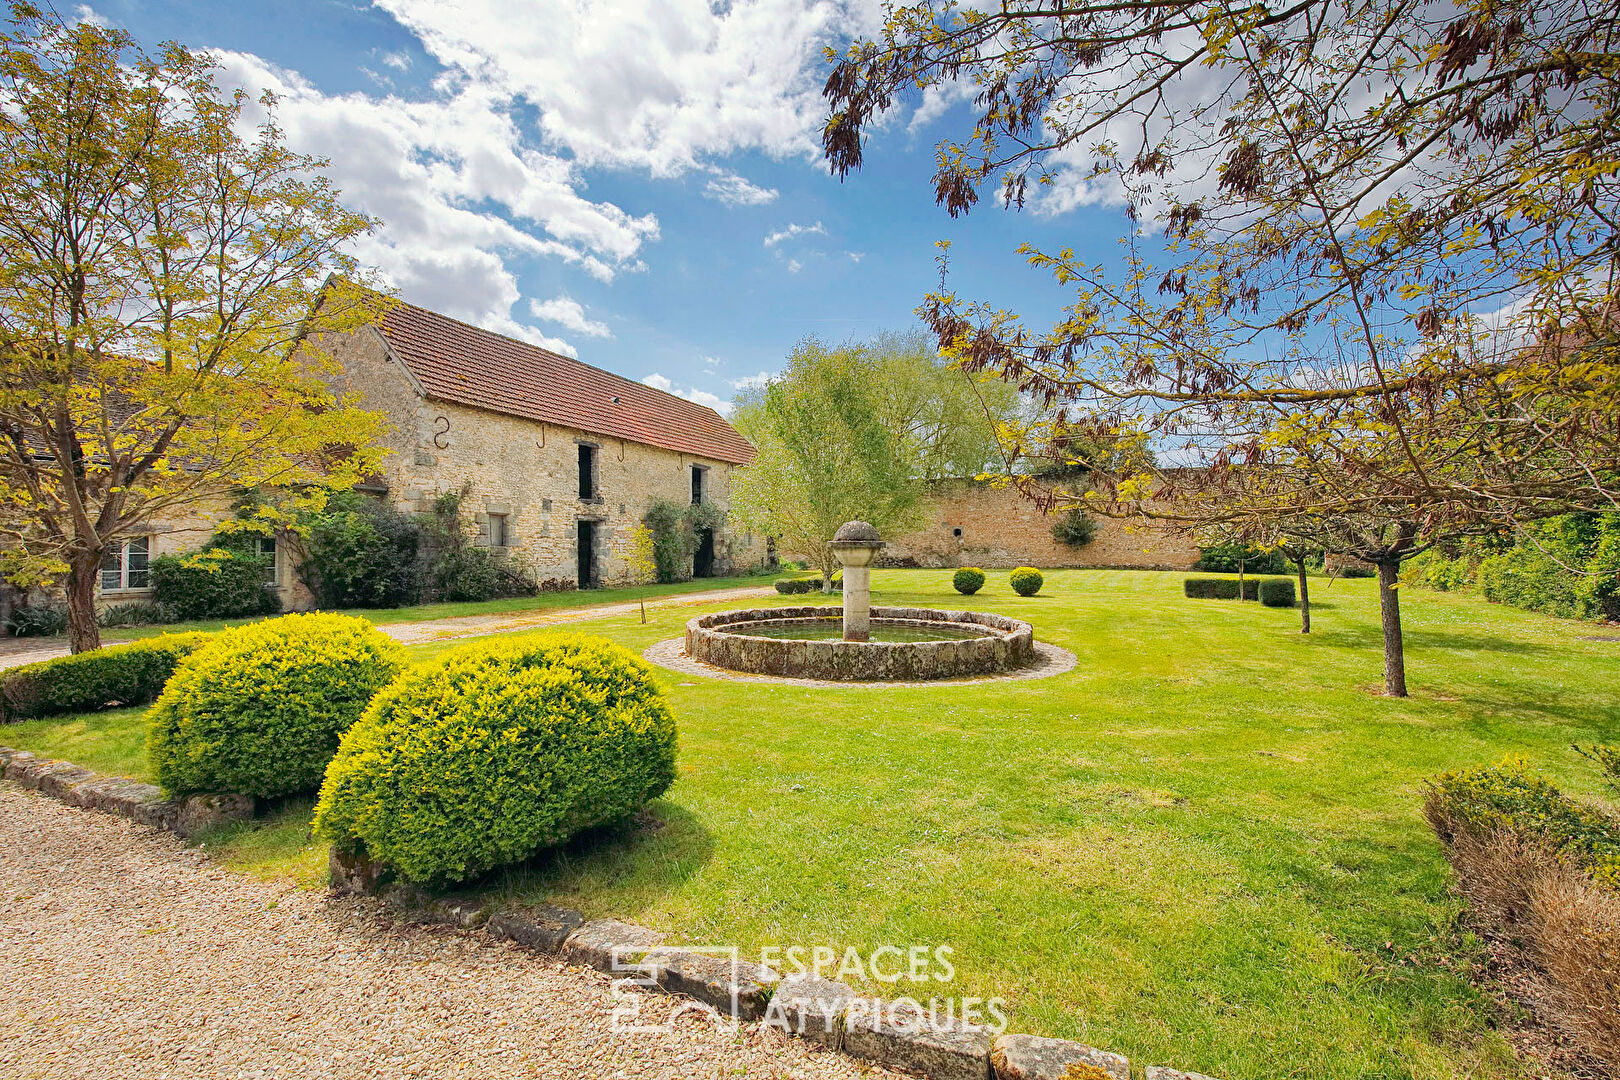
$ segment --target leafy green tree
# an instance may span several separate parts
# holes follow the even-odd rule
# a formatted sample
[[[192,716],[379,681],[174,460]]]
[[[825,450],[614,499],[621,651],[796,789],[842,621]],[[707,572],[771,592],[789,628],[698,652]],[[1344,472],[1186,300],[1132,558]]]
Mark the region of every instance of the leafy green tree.
[[[240,489],[276,484],[313,502],[353,484],[376,465],[380,418],[333,394],[326,380],[336,367],[315,343],[321,333],[349,330],[373,318],[384,301],[350,283],[359,277],[347,250],[374,222],[345,208],[321,172],[324,162],[287,150],[269,98],[258,102],[269,119],[245,136],[247,98],[218,88],[214,61],[174,45],[147,56],[122,32],[17,4],[0,39],[0,533],[5,539],[0,571],[21,587],[65,580],[71,648],[78,652],[99,645],[93,589],[110,547],[165,513],[228,501]]]
[[[901,443],[902,452],[910,458],[912,476],[922,480],[972,477],[1005,469],[1003,439],[1012,428],[1020,404],[1016,389],[1005,381],[982,373],[971,375],[941,357],[935,343],[921,330],[880,333],[858,345],[871,376],[881,424]]]
[[[759,453],[750,467],[738,473],[733,483],[732,512],[736,519],[756,531],[780,538],[785,551],[805,555],[822,574],[824,591],[829,591],[837,563],[827,545],[841,523],[857,519],[868,521],[884,535],[897,535],[919,525],[921,489],[915,478],[916,457],[905,436],[886,426],[882,390],[873,381],[878,369],[859,345],[829,349],[814,338],[805,338],[791,352],[785,370],[746,400],[733,419]]]

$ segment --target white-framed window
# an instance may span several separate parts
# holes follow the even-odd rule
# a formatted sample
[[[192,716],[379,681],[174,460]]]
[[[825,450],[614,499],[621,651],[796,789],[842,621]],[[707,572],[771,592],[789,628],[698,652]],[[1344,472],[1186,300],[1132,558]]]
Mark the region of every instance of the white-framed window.
[[[509,547],[508,517],[506,513],[491,512],[486,515],[488,520],[487,533],[489,546],[493,548],[504,548]]]
[[[150,537],[137,537],[118,541],[106,554],[101,573],[101,587],[103,592],[109,592],[146,589],[150,587],[149,563],[150,551]]]
[[[275,587],[279,585],[279,549],[276,537],[256,536],[252,538],[252,549],[255,554],[268,559],[265,582],[266,586]]]

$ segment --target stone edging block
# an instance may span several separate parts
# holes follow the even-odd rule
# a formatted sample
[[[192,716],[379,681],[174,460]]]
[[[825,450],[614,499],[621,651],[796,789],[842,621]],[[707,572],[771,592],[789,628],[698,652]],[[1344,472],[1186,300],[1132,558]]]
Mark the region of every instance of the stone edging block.
[[[0,745],[0,760],[4,777],[74,806],[123,816],[141,824],[173,831],[185,838],[232,821],[251,819],[257,803],[251,796],[224,794],[190,796],[182,800],[165,800],[157,787],[127,778],[105,776],[64,761],[38,757],[32,753]]]
[[[737,1019],[752,1021],[763,1017],[780,976],[767,967],[738,959],[678,948],[656,948],[646,954],[639,965],[665,992],[683,994]]]
[[[996,1038],[992,1049],[991,1062],[995,1080],[1130,1080],[1128,1060],[1123,1056],[1074,1042],[1028,1035],[1007,1034]]]
[[[1212,1080],[1212,1078],[1199,1073],[1178,1070],[1157,1066],[1149,1066],[1145,1071],[1145,1080]]]
[[[583,923],[566,938],[559,953],[566,963],[593,968],[611,975],[627,976],[634,973],[633,968],[647,953],[663,944],[666,935],[646,928],[612,919],[599,919]]]
[[[584,922],[582,914],[572,910],[548,906],[538,908],[498,912],[490,917],[486,926],[492,936],[510,940],[531,951],[554,954],[560,952],[569,935],[579,928]]]
[[[848,1006],[858,995],[845,984],[820,978],[808,972],[788,976],[781,981],[770,1001],[765,1017],[765,1024],[834,1049],[841,1049],[843,1016]]]
[[[920,1072],[936,1080],[986,1080],[990,1073],[991,1034],[987,1030],[946,1023],[936,1023],[932,1017],[913,1006],[858,998],[845,1009],[841,1048],[845,1053],[896,1068]]]

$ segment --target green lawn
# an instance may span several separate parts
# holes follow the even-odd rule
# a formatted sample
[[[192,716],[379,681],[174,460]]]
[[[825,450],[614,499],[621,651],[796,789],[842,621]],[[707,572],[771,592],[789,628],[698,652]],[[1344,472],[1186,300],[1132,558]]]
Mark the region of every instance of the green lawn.
[[[360,615],[377,624],[389,624],[478,615],[508,614],[512,615],[653,599],[719,589],[769,585],[782,574],[760,575],[724,578],[706,578],[671,584],[654,584],[614,588],[549,592],[531,596],[472,602],[443,602],[388,609],[344,609],[343,614]],[[102,632],[106,642],[133,640],[165,633],[192,631],[214,631],[259,620],[262,616],[222,620],[202,620],[154,626],[107,628]]]
[[[639,920],[692,943],[856,947],[950,944],[957,975],[945,994],[1008,997],[1014,1029],[1081,1039],[1131,1056],[1236,1080],[1523,1077],[1483,1000],[1463,978],[1478,945],[1456,931],[1447,868],[1419,812],[1424,779],[1446,769],[1527,753],[1574,792],[1596,795],[1596,775],[1569,745],[1620,738],[1620,643],[1600,628],[1488,605],[1468,596],[1412,591],[1406,598],[1410,700],[1382,699],[1376,600],[1372,581],[1314,581],[1316,633],[1299,636],[1297,613],[1248,603],[1183,599],[1180,574],[1059,570],[1036,598],[1017,598],[997,573],[972,605],[1032,620],[1040,637],[1075,651],[1079,669],[1057,679],[883,690],[770,686],[662,674],[681,722],[680,779],[648,823],[584,840],[486,884],[496,892]],[[136,761],[137,712],[13,726],[0,739],[95,765]],[[319,884],[322,862],[302,830],[303,806],[210,843],[230,865]],[[878,602],[958,606],[947,571],[877,571]],[[636,649],[676,634],[692,609],[587,625]],[[450,641],[413,648],[419,658],[456,646]],[[866,985],[891,996],[920,988]]]

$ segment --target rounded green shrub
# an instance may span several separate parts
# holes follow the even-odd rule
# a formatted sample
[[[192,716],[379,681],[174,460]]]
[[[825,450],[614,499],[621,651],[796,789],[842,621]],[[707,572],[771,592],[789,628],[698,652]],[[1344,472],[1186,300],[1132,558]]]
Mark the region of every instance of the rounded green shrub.
[[[316,790],[343,734],[361,716],[372,697],[404,667],[404,649],[362,618],[330,614],[294,614],[224,631],[180,662],[148,715],[148,754],[160,785],[171,797],[208,791],[271,797]]]
[[[986,576],[981,569],[973,567],[964,567],[957,570],[953,577],[952,583],[955,590],[964,595],[971,595],[977,592],[985,584]]]
[[[196,633],[164,634],[121,645],[114,645],[19,667],[0,673],[0,720],[13,721],[59,714],[92,712],[112,705],[145,705],[159,696],[180,662],[211,639],[211,634]]]
[[[1039,570],[1029,567],[1020,567],[1013,570],[1009,576],[1009,584],[1018,595],[1026,597],[1036,595],[1044,585],[1044,577]]]
[[[455,882],[531,856],[587,828],[624,818],[667,790],[675,776],[676,725],[648,665],[619,644],[579,633],[555,633],[456,648],[434,661],[413,667],[378,695],[359,723],[348,731],[327,771],[314,819],[315,834],[350,851],[362,850],[412,882]]]

